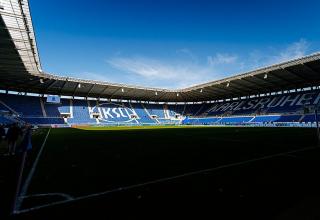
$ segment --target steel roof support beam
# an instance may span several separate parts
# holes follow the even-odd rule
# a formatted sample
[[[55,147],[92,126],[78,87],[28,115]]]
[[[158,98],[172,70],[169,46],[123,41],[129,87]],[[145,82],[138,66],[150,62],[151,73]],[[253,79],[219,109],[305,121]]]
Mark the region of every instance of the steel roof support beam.
[[[28,87],[34,88],[39,85],[39,79],[36,78],[31,80],[28,82]]]
[[[79,83],[77,83],[75,87],[73,92],[72,97],[74,97],[77,90],[81,84]]]
[[[228,89],[221,88],[221,86],[224,86],[220,84],[221,85],[216,85],[219,87],[217,88],[224,89],[226,91],[235,90],[241,93],[246,93],[246,94],[250,91],[241,89],[234,87],[232,87],[232,83],[234,82],[230,83],[229,87],[227,87]]]
[[[255,89],[251,87],[250,86],[247,90],[246,86],[243,85],[236,81],[234,81],[230,83],[230,85],[234,85],[232,84],[240,86],[240,88],[238,87],[235,88],[242,90],[246,92],[252,92],[250,91],[260,92],[260,91]]]
[[[4,49],[4,47],[0,47],[1,49],[1,51],[7,51],[11,52],[16,51],[21,51],[30,52],[31,51],[32,53],[32,50],[27,48],[17,48],[15,47],[14,49],[5,47]],[[18,55],[19,57],[21,56],[19,55]],[[8,46],[7,44],[6,46]]]
[[[199,96],[204,97],[203,100],[209,101],[207,100],[212,100],[214,96],[218,96],[214,94],[213,94],[208,91],[210,89],[202,89],[202,92],[201,92],[198,90],[193,90],[185,93],[191,93],[195,95],[194,97],[193,95],[191,96],[194,101],[196,97],[197,99],[198,97]]]
[[[138,90],[132,89],[132,91],[131,96],[136,97],[139,91],[140,93],[140,90]]]
[[[128,94],[132,95],[133,94],[132,90],[133,91],[135,90],[132,88],[130,89],[126,89],[129,91],[126,91],[126,94]],[[124,95],[119,97],[121,98],[120,99],[124,100],[123,99],[123,97],[125,97],[127,100],[129,95]]]
[[[245,79],[240,79],[242,80],[252,84],[253,86],[254,84],[256,88],[261,88],[261,90],[254,90],[259,92],[266,91],[269,89],[268,86],[257,83],[255,83],[249,79],[247,78]],[[264,83],[265,83],[270,86],[276,85],[276,84],[269,82],[266,80],[261,79],[256,77],[255,79],[257,79]]]
[[[253,82],[247,78],[241,78],[240,81],[243,81],[248,83],[254,86],[254,87],[258,87],[256,86],[260,87],[263,86],[261,84],[254,82]]]
[[[303,77],[298,73],[293,72],[287,69],[282,69],[282,71],[283,71],[298,78],[304,80],[306,79]]]
[[[87,99],[89,95],[95,86],[97,84],[92,84],[92,85],[86,95]]]
[[[7,72],[12,72],[17,70],[24,71],[24,73],[27,73],[26,69],[23,64],[22,64],[18,66],[17,67],[17,63],[13,64],[4,64],[6,65],[0,64],[1,71],[3,69],[9,71]],[[13,68],[9,67],[12,66],[13,66]]]
[[[29,42],[30,47],[31,45],[31,49],[33,56],[33,60],[37,66],[38,67],[40,67],[40,65],[37,60],[36,58],[37,54],[36,50],[38,49],[34,47],[36,46],[34,45],[32,40],[30,36],[30,33],[34,32],[33,31],[29,29],[27,17],[25,14],[24,9],[23,11],[23,7],[22,4],[23,6],[22,0],[18,0],[19,2],[19,4],[23,20],[26,31],[25,31],[27,35]]]
[[[124,88],[120,87],[114,91],[110,96],[109,99],[112,99],[115,94],[120,90]]]
[[[49,79],[48,81],[52,80],[52,82],[50,82],[46,89],[44,90],[46,93],[50,90],[49,89],[53,87],[53,86],[57,81],[53,79]]]
[[[61,95],[63,90],[65,86],[68,81],[67,78],[63,83],[63,84],[60,89],[59,94],[60,95]]]
[[[177,100],[179,100],[179,97],[180,97],[180,98],[183,102],[187,102],[189,96],[185,93],[179,93],[179,96],[178,98],[177,96]]]
[[[309,71],[313,74],[315,75],[319,75],[320,73],[315,70],[308,65],[309,64],[304,63],[300,65],[304,66],[308,71]]]
[[[282,81],[287,82],[289,84],[293,84],[292,81],[288,80],[281,76],[277,75],[273,73],[269,73],[269,75],[271,75],[276,78],[281,80]]]
[[[282,86],[278,83],[273,82],[266,80],[268,79],[262,79],[257,76],[251,76],[256,79],[257,79],[262,82],[265,83],[266,83],[272,86]],[[266,73],[267,75],[271,73]],[[244,79],[247,80],[249,79]]]
[[[209,88],[217,91],[220,93],[222,92],[223,93],[227,93],[231,96],[236,96],[234,97],[239,96],[239,94],[232,92],[234,91],[223,89],[225,88],[217,87],[212,87],[214,86],[211,87]],[[224,99],[227,97],[222,98]]]
[[[143,100],[147,100],[148,98],[147,94],[146,96],[145,94],[145,90],[136,90],[136,92],[131,94],[134,94],[132,95],[136,97],[138,96],[140,97],[136,99]]]
[[[160,100],[158,99],[152,99],[156,97],[157,97],[161,98],[162,96],[159,97],[159,94],[156,95],[156,92],[159,93],[162,91],[153,91],[151,92],[150,90],[150,95],[145,95],[140,98],[143,99],[146,101],[152,101],[157,102]],[[148,94],[148,91],[145,91],[145,94]]]
[[[23,81],[24,80],[20,80],[20,78],[16,78],[16,79],[11,78],[10,80],[15,80],[14,84],[16,84],[14,85],[20,89],[24,88],[26,91],[26,88],[30,88],[33,89],[36,85],[40,84],[37,81],[39,80],[37,79],[36,78]],[[37,83],[34,83],[35,82]]]
[[[100,93],[98,97],[99,100],[101,97],[109,87],[110,86],[106,86]]]
[[[158,95],[158,99],[155,101],[157,102],[161,101],[163,97],[164,97],[169,93],[165,93],[165,91],[163,94],[159,96],[159,93]]]
[[[29,43],[29,41],[28,40],[13,38],[2,38],[3,42],[2,43],[5,41],[10,42],[14,42],[12,43],[16,42],[25,43]]]

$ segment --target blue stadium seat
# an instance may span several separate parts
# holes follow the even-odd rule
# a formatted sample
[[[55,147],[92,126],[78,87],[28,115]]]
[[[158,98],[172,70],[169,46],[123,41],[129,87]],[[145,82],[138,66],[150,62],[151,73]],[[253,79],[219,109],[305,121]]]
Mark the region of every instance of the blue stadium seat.
[[[20,114],[24,116],[25,115],[39,117],[43,117],[43,113],[41,109],[40,101],[40,97],[29,96],[21,95],[14,95],[0,94],[0,101],[1,101],[11,109]]]
[[[72,116],[74,117],[68,118],[68,123],[73,124],[95,124],[97,123],[96,119],[90,117],[90,115],[87,101],[85,100],[78,100],[74,99],[73,101],[72,110]]]
[[[229,124],[238,123],[243,123],[248,122],[254,118],[251,116],[244,116],[242,117],[225,117],[220,120],[219,123],[231,123]]]
[[[42,117],[36,118],[38,117],[31,118],[33,117],[29,117],[25,118],[22,118],[22,120],[28,123],[38,125],[43,125],[58,124],[60,125],[65,124],[63,118],[47,117]]]
[[[267,123],[276,121],[280,119],[282,117],[279,115],[264,115],[262,116],[257,116],[250,122],[257,123]]]

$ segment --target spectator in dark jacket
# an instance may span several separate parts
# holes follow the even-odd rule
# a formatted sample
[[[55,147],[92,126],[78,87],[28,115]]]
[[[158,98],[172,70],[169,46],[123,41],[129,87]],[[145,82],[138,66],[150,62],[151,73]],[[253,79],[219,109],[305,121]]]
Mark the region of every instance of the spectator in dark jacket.
[[[30,124],[26,124],[23,128],[23,135],[22,140],[18,147],[20,148],[15,150],[18,152],[19,153],[23,153],[31,150],[32,148],[31,135],[32,137],[32,128]]]
[[[5,129],[3,125],[1,123],[0,128],[0,143],[2,143],[2,142],[5,137]]]
[[[18,124],[14,124],[10,126],[7,133],[6,138],[8,142],[9,153],[10,155],[14,155],[16,151],[16,145],[18,138],[22,135],[22,131]]]

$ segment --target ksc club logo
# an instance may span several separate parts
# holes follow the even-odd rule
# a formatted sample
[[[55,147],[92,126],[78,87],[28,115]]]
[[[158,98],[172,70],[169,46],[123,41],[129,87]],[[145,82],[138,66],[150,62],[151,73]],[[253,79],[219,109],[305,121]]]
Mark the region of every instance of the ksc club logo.
[[[91,108],[91,114],[93,118],[97,118],[98,120],[102,122],[113,123],[119,123],[119,122],[123,123],[127,123],[131,122],[136,123],[136,118],[137,120],[138,116],[133,108],[128,107],[122,104],[122,105],[114,103],[99,103],[101,104],[95,106]]]

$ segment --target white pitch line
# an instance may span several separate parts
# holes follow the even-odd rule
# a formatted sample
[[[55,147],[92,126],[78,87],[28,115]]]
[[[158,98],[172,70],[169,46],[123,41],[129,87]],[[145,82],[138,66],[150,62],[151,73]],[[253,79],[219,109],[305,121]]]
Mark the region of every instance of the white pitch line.
[[[39,161],[39,159],[42,153],[48,137],[50,133],[51,129],[51,127],[48,131],[43,143],[36,158],[30,171],[20,192],[19,196],[17,201],[16,210],[13,211],[16,212],[20,209],[20,208],[22,204],[23,198],[24,198],[26,194],[36,169],[36,167]]]
[[[27,195],[23,197],[20,197],[23,199],[37,197],[53,196],[59,196],[65,198],[66,200],[70,200],[74,199],[73,197],[67,194],[63,193],[47,193],[43,194],[37,194]]]
[[[124,187],[120,187],[115,189],[93,194],[82,196],[65,201],[55,202],[49,204],[33,207],[28,209],[24,209],[19,211],[16,211],[15,214],[25,213],[43,208],[50,207],[55,205],[66,204],[66,203],[85,199],[104,195],[111,193],[118,192],[135,188],[152,184],[159,183],[167,181],[185,177],[199,174],[218,170],[242,165],[254,162],[270,159],[277,157],[284,156],[291,154],[305,151],[315,149],[319,149],[319,147],[310,147],[306,148],[296,150],[280,153],[267,156],[248,160],[229,164],[216,167],[187,173],[171,177],[163,178],[151,181],[133,185]]]

